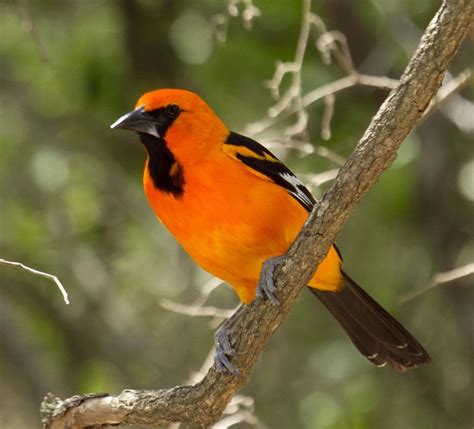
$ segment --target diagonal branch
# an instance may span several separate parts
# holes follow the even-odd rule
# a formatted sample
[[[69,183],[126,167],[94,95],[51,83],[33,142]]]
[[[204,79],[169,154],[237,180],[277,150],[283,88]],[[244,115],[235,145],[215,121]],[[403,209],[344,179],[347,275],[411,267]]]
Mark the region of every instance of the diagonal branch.
[[[127,390],[116,396],[73,397],[65,401],[48,394],[42,405],[43,423],[47,429],[99,427],[112,424],[131,425],[163,425],[172,422],[187,422],[199,427],[207,427],[217,420],[228,402],[237,391],[247,384],[253,367],[275,330],[281,325],[305,284],[311,277],[315,268],[325,255],[328,248],[361,199],[393,161],[400,145],[417,124],[430,101],[438,91],[449,64],[455,55],[466,33],[473,16],[473,0],[445,0],[426,30],[418,48],[401,78],[398,87],[394,89],[379,110],[351,156],[339,172],[331,187],[313,211],[304,227],[288,253],[288,258],[277,270],[275,278],[281,307],[276,308],[267,302],[256,301],[245,308],[236,325],[237,329],[232,339],[237,353],[232,362],[240,369],[241,377],[220,373],[213,366],[202,380],[195,385],[148,391]]]

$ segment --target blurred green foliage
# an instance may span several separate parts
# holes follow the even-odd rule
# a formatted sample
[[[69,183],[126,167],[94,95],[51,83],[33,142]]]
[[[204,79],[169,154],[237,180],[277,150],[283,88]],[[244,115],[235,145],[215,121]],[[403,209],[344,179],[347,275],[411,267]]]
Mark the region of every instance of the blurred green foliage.
[[[71,305],[66,307],[52,283],[8,267],[0,267],[0,426],[12,429],[39,426],[38,407],[43,395],[50,390],[62,397],[81,392],[165,387],[183,383],[201,366],[214,340],[207,318],[191,318],[160,307],[163,298],[190,304],[210,277],[196,268],[150,211],[140,188],[144,152],[133,136],[108,129],[119,115],[130,110],[138,96],[147,89],[178,86],[199,92],[235,131],[265,115],[273,101],[262,83],[272,76],[276,60],[292,60],[300,26],[300,2],[254,0],[262,14],[247,32],[239,18],[229,19],[226,42],[217,43],[212,24],[215,14],[226,14],[226,2],[178,0],[80,0],[0,1],[0,257],[21,262],[59,276],[70,293]],[[428,118],[405,142],[397,160],[362,203],[338,239],[349,273],[412,330],[433,356],[433,364],[404,375],[372,367],[358,353],[331,317],[306,292],[264,353],[244,394],[254,397],[256,415],[268,428],[336,429],[343,428],[466,428],[472,426],[472,276],[444,285],[402,305],[399,300],[404,293],[427,283],[433,274],[474,261],[473,221],[474,177],[473,130],[452,119],[456,101],[472,111],[474,90],[472,85]],[[329,27],[346,33],[356,66],[363,72],[398,78],[439,2],[433,0],[373,1],[325,0],[313,6]],[[338,94],[330,141],[324,143],[319,136],[322,103],[310,107],[309,135],[313,146],[324,145],[344,157],[349,155],[386,93],[382,91],[357,87]],[[310,42],[302,77],[306,91],[344,75],[336,65],[325,65]],[[314,174],[336,166],[316,154],[302,157],[289,149],[280,153],[297,174]],[[238,302],[230,288],[223,286],[213,293],[209,304],[230,308]],[[473,58],[472,33],[452,66],[453,75],[466,67]],[[260,137],[277,138],[282,135],[282,125]]]

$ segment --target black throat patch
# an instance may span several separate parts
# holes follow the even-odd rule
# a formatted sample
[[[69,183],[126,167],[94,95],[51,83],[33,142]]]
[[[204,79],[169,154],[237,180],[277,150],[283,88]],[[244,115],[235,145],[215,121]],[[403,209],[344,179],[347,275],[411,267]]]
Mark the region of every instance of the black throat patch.
[[[139,136],[149,156],[148,171],[155,187],[164,192],[172,194],[176,198],[182,197],[184,190],[184,180],[183,169],[167,146],[167,143],[165,139],[167,131],[180,114],[181,110],[178,105],[171,104],[146,113],[150,116],[150,117],[160,137],[145,133],[139,132]]]
[[[144,145],[149,157],[148,167],[148,171],[155,187],[164,192],[172,194],[176,198],[180,198],[184,192],[184,178],[183,169],[167,146],[165,139],[156,137],[145,133],[139,133],[140,140]]]

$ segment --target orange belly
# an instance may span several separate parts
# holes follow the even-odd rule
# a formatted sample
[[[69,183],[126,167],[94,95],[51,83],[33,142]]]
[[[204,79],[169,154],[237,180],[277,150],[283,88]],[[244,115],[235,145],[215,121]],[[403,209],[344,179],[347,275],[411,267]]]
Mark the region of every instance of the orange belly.
[[[149,203],[157,216],[194,260],[205,270],[227,282],[236,290],[242,303],[250,303],[254,298],[262,263],[270,257],[285,254],[308,216],[306,210],[282,188],[255,176],[239,163],[224,154],[222,162],[202,165],[195,169],[190,168],[184,172],[185,187],[183,195],[178,199],[155,188],[145,166],[144,179],[144,187]],[[337,290],[341,285],[340,258],[332,246],[330,250],[308,285],[325,290]],[[259,180],[258,186],[254,185]]]

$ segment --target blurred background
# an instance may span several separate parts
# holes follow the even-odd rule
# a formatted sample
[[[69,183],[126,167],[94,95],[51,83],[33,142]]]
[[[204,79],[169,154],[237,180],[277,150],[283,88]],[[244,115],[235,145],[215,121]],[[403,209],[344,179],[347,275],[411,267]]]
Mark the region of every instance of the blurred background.
[[[198,92],[233,130],[249,134],[249,125],[262,120],[275,101],[265,83],[273,76],[276,62],[293,60],[302,22],[303,3],[278,0],[226,1],[154,0],[0,0],[0,256],[57,275],[69,292],[71,304],[66,307],[53,282],[0,264],[0,426],[11,429],[40,427],[38,406],[47,391],[65,397],[82,392],[159,388],[185,383],[200,369],[211,348],[218,318],[180,314],[197,300],[217,309],[232,309],[238,301],[231,288],[222,285],[203,298],[202,292],[212,279],[193,264],[149,210],[140,184],[145,153],[134,135],[108,129],[118,116],[130,110],[141,93],[154,88],[179,87]],[[361,204],[337,239],[349,273],[414,333],[432,355],[433,364],[402,375],[372,366],[360,356],[338,324],[306,290],[263,354],[236,407],[242,413],[233,427],[324,429],[349,428],[467,428],[472,426],[473,275],[444,283],[408,301],[402,297],[431,284],[434,275],[474,263],[473,219],[474,187],[474,88],[471,82],[432,113],[402,146],[397,160]],[[345,33],[355,67],[362,73],[398,78],[417,45],[422,32],[440,4],[435,0],[372,1],[329,0],[314,2],[312,9],[330,29]],[[331,109],[321,100],[308,106],[309,121],[301,134],[285,137],[298,118],[294,114],[253,135],[273,149],[320,196],[341,163],[349,155],[388,92],[384,89],[356,86],[336,94],[330,137],[321,131],[321,120]],[[303,94],[348,74],[335,60],[328,64],[317,48],[318,32],[312,28],[300,76]],[[474,36],[471,32],[450,69],[453,77],[472,65]],[[292,84],[290,75],[282,81],[282,93]]]

